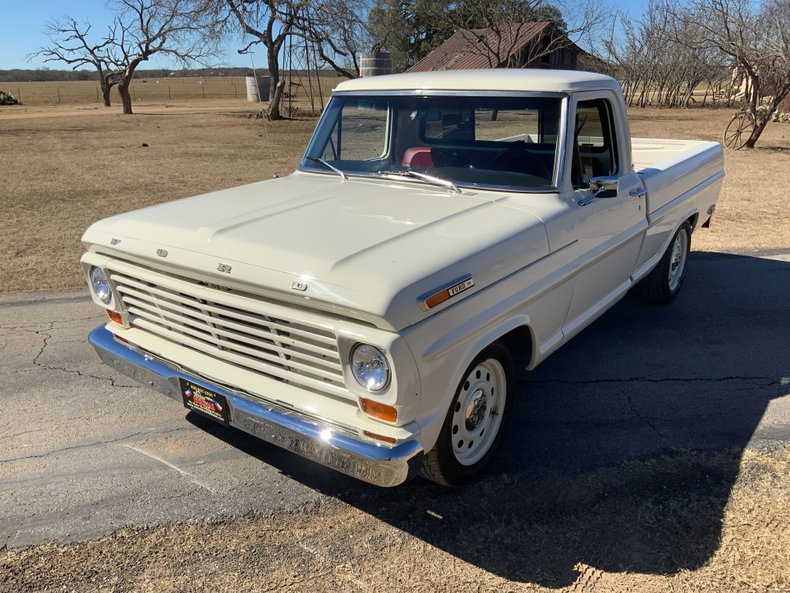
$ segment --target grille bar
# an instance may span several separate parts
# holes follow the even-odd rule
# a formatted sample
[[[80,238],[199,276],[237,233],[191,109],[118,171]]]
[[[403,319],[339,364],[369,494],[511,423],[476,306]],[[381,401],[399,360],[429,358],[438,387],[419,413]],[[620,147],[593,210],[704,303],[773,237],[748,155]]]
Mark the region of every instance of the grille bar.
[[[130,315],[130,324],[165,339],[225,361],[295,385],[346,398],[350,397],[343,380],[343,367],[338,350],[336,336],[327,326],[315,326],[289,318],[287,308],[212,287],[187,279],[161,274],[117,260],[110,265],[110,278]]]
[[[317,342],[336,347],[336,338],[330,333],[317,328],[313,331],[302,329],[297,326],[287,324],[292,322],[279,323],[273,319],[269,320],[258,314],[237,309],[230,306],[223,306],[215,302],[203,302],[197,297],[187,295],[181,292],[165,291],[125,276],[114,274],[110,277],[118,283],[125,283],[177,303],[181,303],[195,307],[194,302],[199,303],[199,308],[212,312],[229,316],[251,324],[256,324],[260,323],[277,330],[284,331]]]
[[[220,347],[227,346],[227,342],[220,338],[226,338],[246,344],[255,348],[261,348],[261,358],[270,359],[263,354],[269,351],[287,359],[298,359],[307,363],[325,367],[342,379],[342,365],[328,357],[315,356],[308,353],[304,353],[293,347],[287,347],[279,346],[261,331],[245,329],[241,332],[226,329],[237,325],[224,322],[218,323],[214,320],[212,329],[208,330],[210,317],[205,320],[197,319],[178,314],[171,311],[169,306],[157,306],[145,302],[133,297],[124,295],[122,299],[131,313],[165,325],[173,329],[179,326],[183,326],[196,330],[200,334],[189,334],[200,337],[209,331],[215,343]],[[294,340],[278,336],[277,341],[291,345],[298,344]],[[260,340],[253,336],[257,336],[266,339],[264,351]],[[251,335],[245,335],[252,332],[256,332]]]

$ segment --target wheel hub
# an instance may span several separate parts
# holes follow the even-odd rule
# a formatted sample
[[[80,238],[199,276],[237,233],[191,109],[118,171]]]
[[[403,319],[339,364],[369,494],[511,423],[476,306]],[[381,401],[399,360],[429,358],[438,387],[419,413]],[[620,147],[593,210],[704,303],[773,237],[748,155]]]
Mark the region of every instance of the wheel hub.
[[[477,389],[472,395],[466,408],[465,419],[465,423],[467,431],[472,431],[484,420],[488,405],[486,396],[482,389]]]

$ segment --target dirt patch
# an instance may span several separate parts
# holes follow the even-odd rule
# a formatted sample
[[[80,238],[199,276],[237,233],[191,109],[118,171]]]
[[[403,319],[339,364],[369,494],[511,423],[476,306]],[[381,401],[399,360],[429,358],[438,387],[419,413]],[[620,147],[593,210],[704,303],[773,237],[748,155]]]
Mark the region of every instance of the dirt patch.
[[[336,499],[298,513],[246,519],[211,525],[181,525],[149,530],[124,530],[100,540],[69,546],[45,545],[19,552],[0,552],[0,590],[21,593],[67,591],[163,592],[168,591],[483,591],[682,591],[713,592],[732,591],[784,592],[790,587],[790,531],[790,450],[781,449],[759,455],[747,450],[741,460],[736,452],[688,452],[573,476],[493,478],[465,490],[449,491],[430,485],[393,492],[389,505],[362,497],[350,504]],[[731,492],[729,483],[733,472],[740,474]]]

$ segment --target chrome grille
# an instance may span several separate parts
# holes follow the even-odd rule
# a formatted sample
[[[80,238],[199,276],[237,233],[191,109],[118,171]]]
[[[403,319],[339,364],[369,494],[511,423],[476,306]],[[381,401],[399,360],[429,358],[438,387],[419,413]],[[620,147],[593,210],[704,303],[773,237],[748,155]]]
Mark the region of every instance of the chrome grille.
[[[130,315],[130,324],[165,339],[236,365],[259,372],[269,377],[316,391],[349,397],[343,381],[341,360],[338,352],[336,336],[329,328],[309,325],[287,317],[287,309],[279,305],[225,291],[190,279],[166,275],[122,262],[115,262],[109,266],[110,278]]]

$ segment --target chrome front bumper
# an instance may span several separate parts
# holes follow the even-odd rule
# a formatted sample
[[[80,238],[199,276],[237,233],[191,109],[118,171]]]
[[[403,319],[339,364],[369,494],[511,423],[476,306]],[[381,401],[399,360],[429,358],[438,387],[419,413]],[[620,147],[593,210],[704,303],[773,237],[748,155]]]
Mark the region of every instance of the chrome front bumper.
[[[415,439],[390,447],[355,438],[339,432],[331,423],[307,416],[266,400],[220,387],[200,377],[189,374],[121,343],[102,325],[90,332],[89,339],[102,361],[127,376],[143,384],[149,385],[176,400],[182,401],[179,378],[186,379],[225,396],[230,406],[230,425],[261,439],[346,474],[378,486],[390,487],[398,485],[415,475],[420,465],[423,453],[422,448]]]

